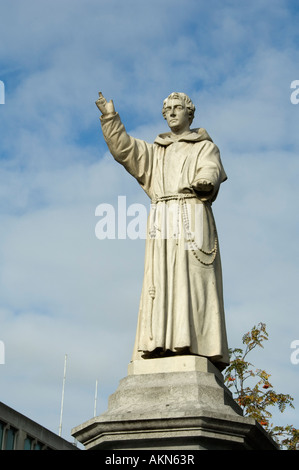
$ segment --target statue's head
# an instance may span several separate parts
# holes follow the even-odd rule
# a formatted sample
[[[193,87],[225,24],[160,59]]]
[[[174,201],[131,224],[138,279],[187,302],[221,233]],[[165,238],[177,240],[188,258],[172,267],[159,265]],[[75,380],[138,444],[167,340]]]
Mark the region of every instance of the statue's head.
[[[189,119],[189,124],[190,126],[194,118],[195,110],[195,106],[191,100],[185,93],[177,92],[172,92],[163,102],[162,114],[164,118],[165,119],[166,119],[166,115],[165,110],[167,106],[167,102],[172,99],[177,99],[181,101],[184,104],[188,111]]]

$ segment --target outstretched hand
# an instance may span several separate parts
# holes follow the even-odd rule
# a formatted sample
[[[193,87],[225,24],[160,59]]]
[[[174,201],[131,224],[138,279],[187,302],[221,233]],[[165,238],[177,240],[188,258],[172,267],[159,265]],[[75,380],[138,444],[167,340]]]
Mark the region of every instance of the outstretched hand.
[[[103,114],[105,114],[114,113],[115,111],[114,105],[112,100],[111,99],[108,103],[107,101],[104,97],[100,91],[99,93],[99,97],[97,101],[95,102],[98,108],[101,112]]]

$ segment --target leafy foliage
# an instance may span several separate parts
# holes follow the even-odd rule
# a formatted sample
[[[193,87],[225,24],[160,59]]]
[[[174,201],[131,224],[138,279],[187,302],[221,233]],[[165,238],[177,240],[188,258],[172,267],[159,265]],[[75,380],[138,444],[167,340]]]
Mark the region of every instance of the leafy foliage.
[[[270,382],[270,375],[264,370],[255,368],[247,359],[248,354],[258,346],[263,348],[263,342],[269,339],[265,323],[260,323],[253,327],[251,331],[245,334],[242,339],[244,346],[243,350],[240,348],[230,349],[230,353],[231,361],[229,366],[225,371],[224,379],[228,388],[231,388],[234,398],[242,409],[244,416],[252,417],[263,426],[268,433],[280,444],[283,449],[290,450],[294,450],[298,449],[299,441],[299,430],[290,425],[284,426],[274,426],[271,422],[272,414],[269,410],[270,407],[277,406],[280,412],[284,412],[287,406],[294,408],[293,403],[293,398],[288,394],[277,393]]]

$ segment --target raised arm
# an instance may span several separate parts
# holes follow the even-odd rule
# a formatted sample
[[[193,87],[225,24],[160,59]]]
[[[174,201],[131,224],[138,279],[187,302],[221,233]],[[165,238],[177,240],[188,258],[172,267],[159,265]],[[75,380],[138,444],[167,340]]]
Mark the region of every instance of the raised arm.
[[[134,138],[127,133],[118,113],[116,112],[112,99],[108,103],[100,91],[96,105],[102,114],[100,118],[104,138],[111,153],[117,162],[123,165],[128,172],[138,181],[148,195],[150,195],[150,189],[152,173],[153,159],[153,145],[139,139]]]

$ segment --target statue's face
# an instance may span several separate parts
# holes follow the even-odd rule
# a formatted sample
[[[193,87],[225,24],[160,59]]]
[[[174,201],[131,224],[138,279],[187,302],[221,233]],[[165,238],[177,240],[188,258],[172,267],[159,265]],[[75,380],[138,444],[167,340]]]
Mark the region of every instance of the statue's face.
[[[189,115],[188,110],[183,101],[177,98],[169,98],[164,109],[166,119],[168,124],[170,128],[173,132],[180,133],[189,130]]]

